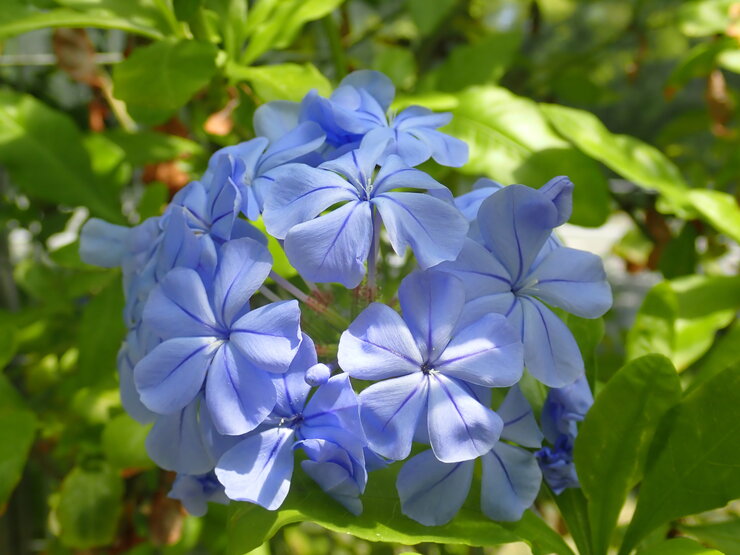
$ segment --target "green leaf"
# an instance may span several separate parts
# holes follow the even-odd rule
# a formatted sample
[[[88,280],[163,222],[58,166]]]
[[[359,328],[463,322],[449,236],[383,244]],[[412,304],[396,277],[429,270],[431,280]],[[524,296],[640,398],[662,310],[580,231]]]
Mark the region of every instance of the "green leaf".
[[[730,50],[726,50],[721,53],[720,54],[717,59],[718,64],[723,68],[736,73],[740,73],[740,49],[734,49]]]
[[[216,71],[216,57],[218,50],[214,45],[190,40],[163,40],[137,49],[123,62],[115,66],[113,72],[114,96],[125,103],[130,113],[137,119],[151,123],[158,123],[165,120],[176,110],[186,104],[195,93],[208,84]]]
[[[729,11],[735,0],[693,0],[681,4],[677,14],[680,28],[685,35],[692,37],[708,36],[725,32],[730,22]]]
[[[709,222],[714,228],[723,233],[740,244],[740,209],[735,198],[731,195],[721,191],[702,189],[695,189],[688,192],[688,197],[692,204],[705,220]]]
[[[638,551],[638,555],[723,555],[721,552],[714,549],[707,548],[692,540],[687,538],[674,538],[649,547],[648,549]]]
[[[229,554],[240,555],[256,548],[286,525],[306,521],[314,522],[332,531],[348,533],[365,540],[401,543],[408,546],[422,542],[432,542],[481,546],[524,541],[532,545],[535,553],[555,553],[573,555],[571,551],[559,535],[528,510],[520,522],[512,523],[496,523],[488,519],[470,499],[456,518],[445,526],[435,527],[424,526],[402,515],[395,485],[395,477],[398,465],[371,473],[365,494],[362,498],[364,509],[360,516],[353,516],[328,496],[312,481],[302,473],[296,472],[291,483],[291,491],[279,511],[268,511],[258,506],[249,504],[234,504],[229,522]]]
[[[735,519],[721,522],[693,525],[687,525],[679,524],[678,527],[681,532],[692,536],[705,543],[715,546],[719,549],[726,555],[740,555],[740,517]]]
[[[597,367],[596,349],[603,338],[605,333],[605,326],[603,318],[589,319],[579,317],[563,311],[558,311],[558,314],[567,325],[576,340],[582,355],[589,380],[592,385],[597,374]]]
[[[60,538],[65,545],[79,549],[101,546],[111,543],[116,536],[118,521],[122,509],[123,481],[117,473],[108,466],[93,470],[89,470],[78,467],[74,468],[65,478],[61,486],[56,513],[61,531]]]
[[[605,221],[609,213],[609,198],[607,181],[598,165],[553,132],[533,101],[517,96],[502,88],[490,86],[471,88],[459,94],[457,106],[453,109],[453,121],[443,130],[469,143],[470,161],[461,169],[464,173],[476,175],[483,174],[504,184],[521,183],[538,187],[557,175],[568,175],[575,184],[573,216],[571,222],[578,225],[599,226]]]
[[[0,375],[0,515],[4,510],[4,506],[20,479],[31,447],[35,438],[37,423],[34,413],[26,408],[23,401],[8,379],[4,375]]]
[[[430,9],[429,0],[406,0],[407,7],[414,22],[422,35],[429,35],[446,19],[456,4],[457,0],[437,0],[434,5],[434,9]]]
[[[574,451],[574,457],[583,492],[589,501],[588,507],[595,553],[606,553],[618,517],[629,491],[639,482],[647,450],[661,417],[681,399],[681,389],[677,373],[669,360],[659,355],[648,355],[629,363],[616,373],[599,394],[580,427]]]
[[[740,497],[740,443],[736,440],[740,432],[740,420],[737,413],[737,401],[740,396],[740,372],[734,367],[722,372],[689,394],[663,417],[649,451],[645,473],[640,490],[636,511],[624,538],[621,553],[627,553],[642,538],[653,529],[670,520],[724,506],[729,501]]]
[[[103,133],[107,138],[119,146],[125,154],[127,161],[135,167],[139,167],[149,164],[168,161],[181,157],[190,156],[199,156],[203,154],[203,149],[198,143],[182,137],[153,131],[141,131],[134,133],[129,133],[122,129],[116,129],[108,130]]]
[[[719,338],[703,359],[697,362],[698,371],[687,391],[690,392],[699,386],[726,369],[732,367],[737,367],[740,362],[740,321],[736,320],[729,328],[723,336]]]
[[[277,274],[287,279],[292,277],[298,274],[297,270],[291,265],[283,248],[277,239],[267,233],[262,218],[252,223],[255,227],[264,233],[267,238],[269,250],[273,260],[273,271]]]
[[[672,94],[676,89],[681,87],[694,78],[705,77],[715,68],[717,59],[723,49],[727,48],[729,42],[721,41],[713,41],[698,44],[690,50],[687,53],[673,70],[667,81],[666,86]]]
[[[319,71],[313,64],[297,64],[288,63],[282,64],[248,67],[231,64],[227,66],[227,74],[236,81],[248,81],[252,86],[259,97],[264,101],[281,100],[300,101],[306,93],[313,89],[317,89],[320,95],[328,96],[332,89],[330,82]]]
[[[656,285],[648,292],[636,315],[634,323],[628,330],[626,344],[627,359],[631,360],[650,353],[658,353],[671,358],[675,343],[675,322],[678,311],[678,303],[675,293],[667,281]]]
[[[47,10],[41,10],[25,0],[6,0],[0,13],[0,38],[3,38],[44,28],[57,27],[117,29],[154,38],[162,38],[168,31],[168,25],[154,0],[138,0],[134,2],[127,0],[56,0],[59,8]]]
[[[83,145],[83,136],[68,116],[49,107],[31,96],[7,90],[0,90],[0,161],[9,172],[13,181],[22,191],[30,196],[54,203],[86,206],[97,215],[116,222],[122,219],[115,189],[98,184],[91,168],[90,159]]]
[[[9,324],[3,323],[0,326],[0,371],[2,371],[14,357],[18,347],[17,334],[16,329]]]
[[[145,446],[145,440],[151,426],[145,426],[139,423],[126,414],[121,414],[107,422],[102,435],[102,447],[108,461],[115,469],[128,469],[132,468],[143,469],[151,468],[155,465],[148,456]]]

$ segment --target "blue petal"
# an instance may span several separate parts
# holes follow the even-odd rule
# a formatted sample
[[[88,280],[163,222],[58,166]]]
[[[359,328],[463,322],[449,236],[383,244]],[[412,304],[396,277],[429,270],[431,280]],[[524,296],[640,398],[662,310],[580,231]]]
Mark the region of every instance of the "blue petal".
[[[142,401],[147,408],[159,414],[170,414],[182,409],[194,399],[200,390],[212,358],[214,338],[204,337],[185,337],[170,339],[158,345],[138,363],[134,369],[134,379]]]
[[[131,230],[127,227],[115,225],[96,218],[90,218],[83,226],[80,233],[80,242],[79,251],[80,257],[85,263],[106,268],[111,268],[121,266],[128,252],[127,245],[127,240]]]
[[[320,463],[308,460],[301,461],[301,467],[307,475],[313,479],[328,494],[347,509],[351,513],[357,516],[361,514],[363,509],[362,502],[359,496],[361,492],[355,482],[345,468],[332,462],[322,462]]]
[[[572,213],[572,204],[573,206],[572,196],[574,185],[567,176],[558,176],[549,181],[538,190],[552,201],[556,207],[558,212],[558,217],[556,226],[562,225],[569,220]]]
[[[166,470],[189,474],[200,474],[208,472],[215,466],[215,460],[210,456],[210,452],[204,443],[200,433],[197,417],[199,403],[196,400],[180,411],[167,415],[159,416],[155,422],[146,439],[146,449],[150,457],[157,465]]]
[[[395,95],[395,88],[391,80],[384,74],[378,71],[368,70],[361,70],[352,72],[341,81],[340,86],[348,85],[360,89],[367,91],[377,102],[380,107],[386,112],[391,104]]]
[[[276,401],[275,389],[269,374],[260,370],[251,368],[249,364],[239,364],[239,357],[228,344],[224,344],[217,351],[210,366],[206,382],[206,403],[215,428],[219,433],[227,435],[241,435],[254,429],[265,420],[274,408]]]
[[[429,147],[433,159],[441,165],[452,167],[462,167],[467,163],[469,154],[467,143],[461,140],[436,130],[421,127],[407,130],[409,134],[414,136]]]
[[[452,114],[448,112],[438,113],[430,110],[424,107],[413,105],[403,110],[393,119],[393,127],[401,131],[407,131],[417,128],[424,128],[435,129],[443,126],[449,124],[452,119]]]
[[[394,129],[386,129],[394,139],[389,152],[397,155],[409,166],[416,166],[428,160],[432,155],[432,148],[425,142],[420,140],[415,136],[408,132],[398,131]],[[376,129],[370,132],[375,133]]]
[[[243,173],[244,164],[229,155],[225,155],[220,158],[213,175],[213,180],[208,186],[207,201],[204,225],[206,232],[223,241],[228,240],[231,236],[232,228],[242,205],[242,196],[236,184],[231,177],[235,176],[237,165],[240,169],[238,173]]]
[[[504,422],[504,427],[501,434],[502,438],[519,444],[525,447],[537,448],[541,446],[543,436],[538,427],[531,407],[517,384],[508,393],[497,412]]]
[[[267,248],[253,239],[246,238],[229,241],[221,248],[219,263],[213,286],[213,297],[218,316],[223,326],[230,327],[232,323],[249,309],[249,300],[252,295],[262,284],[269,274],[272,266],[272,258]]]
[[[168,271],[176,267],[190,268],[195,269],[199,265],[202,248],[202,244],[188,226],[182,207],[171,204],[165,228],[162,237],[161,246],[157,254],[155,275],[158,279],[162,279]]]
[[[508,272],[500,262],[484,247],[471,239],[466,239],[460,252],[455,260],[439,264],[435,268],[452,274],[461,279],[466,289],[468,300],[483,296],[509,292],[512,290],[511,277]]]
[[[489,387],[505,387],[513,385],[519,381],[523,372],[523,348],[519,335],[509,324],[503,315],[490,313],[463,329],[457,331],[447,347],[433,363],[434,368],[445,375],[476,384]]]
[[[495,192],[503,188],[503,185],[487,178],[480,178],[475,182],[471,191],[455,198],[455,203],[459,210],[461,211],[468,221],[472,221],[476,219],[481,203]]]
[[[488,452],[499,439],[503,424],[500,417],[490,409],[482,404],[456,380],[437,373],[430,374],[429,405],[427,418],[430,442],[435,455],[439,460],[450,463],[473,459]]]
[[[325,384],[331,376],[332,371],[330,367],[322,363],[317,363],[309,368],[306,372],[305,377],[305,382],[311,386],[317,386]]]
[[[371,380],[393,377],[418,371],[423,361],[413,337],[406,324],[398,314],[388,306],[378,303],[372,303],[352,322],[348,329],[341,335],[338,348],[338,360],[340,367],[352,377]]]
[[[228,504],[229,500],[224,494],[223,487],[217,480],[213,473],[210,473],[198,476],[179,474],[176,478],[170,491],[167,496],[172,499],[180,500],[182,504],[191,516],[204,516],[207,512],[207,502],[213,502],[223,504]]]
[[[585,376],[581,376],[573,383],[564,387],[550,389],[542,409],[541,421],[543,429],[548,440],[554,444],[559,436],[563,434],[575,438],[577,434],[577,423],[583,420],[593,403],[593,397]]]
[[[539,491],[542,479],[542,475],[534,455],[526,450],[502,442],[497,444],[492,451],[482,458],[482,476],[481,509],[489,518],[498,521],[518,521],[522,516],[525,510],[533,504]]]
[[[357,200],[357,190],[339,176],[326,170],[312,168],[303,164],[287,164],[273,171],[274,184],[267,195],[263,215],[266,228],[269,233],[279,239],[284,239],[289,230],[300,223],[310,221],[331,206],[339,202]]]
[[[285,237],[285,251],[291,264],[307,279],[317,282],[339,282],[349,289],[359,285],[365,273],[365,262],[368,256],[372,239],[372,216],[369,202],[353,201],[319,218],[294,226]]]
[[[325,135],[320,126],[313,122],[303,122],[280,138],[272,142],[259,163],[258,174],[262,174],[279,166],[295,160],[307,154],[316,150],[324,143]]]
[[[340,174],[350,182],[359,192],[363,192],[372,180],[376,167],[382,162],[388,143],[388,137],[374,133],[370,133],[364,136],[358,148],[351,150],[343,155],[322,164],[319,168]]]
[[[389,192],[375,197],[372,201],[377,207],[387,231],[391,244],[398,255],[403,255],[407,246],[411,247],[421,267],[427,268],[448,260],[455,259],[463,246],[468,228],[468,223],[454,206],[430,195],[419,193]],[[444,227],[439,222],[445,222]]]
[[[245,358],[250,363],[259,369],[276,373],[282,373],[287,371],[297,351],[301,341],[300,326],[300,309],[296,300],[273,303],[260,307],[247,313],[235,322],[231,330],[230,341]]]
[[[273,381],[277,395],[277,402],[274,411],[281,417],[291,417],[303,412],[305,403],[311,388],[306,382],[305,378],[307,370],[317,363],[317,356],[314,341],[303,332],[300,346],[286,373],[271,376]]]
[[[521,297],[521,305],[523,309],[523,340],[525,352],[525,365],[531,374],[541,382],[550,387],[562,387],[571,383],[584,374],[584,366],[580,351],[572,334],[565,324],[551,311],[535,299],[527,297]]]
[[[257,136],[265,137],[271,141],[276,141],[278,140],[298,125],[301,107],[300,103],[287,101],[278,100],[264,104],[256,109],[253,118],[254,129]]]
[[[566,435],[560,435],[557,439],[553,448],[545,447],[535,453],[545,480],[556,495],[561,494],[566,488],[578,488],[580,485],[573,460],[573,438]]]
[[[119,351],[117,358],[117,365],[119,376],[119,387],[122,407],[133,419],[142,424],[146,424],[154,420],[156,414],[150,411],[141,401],[138,392],[135,387],[133,369],[135,365],[127,339],[124,343]]]
[[[220,482],[224,485],[226,494],[230,499],[255,503],[269,510],[275,510],[280,507],[288,493],[294,465],[293,446],[293,429],[281,427],[267,430],[247,437],[226,453],[219,459],[215,471]]]
[[[494,254],[509,272],[515,283],[526,274],[558,221],[558,215],[556,207],[547,197],[536,190],[525,186],[511,185],[496,192],[482,203],[478,213],[479,230],[487,248]]]
[[[438,526],[446,524],[455,516],[467,498],[470,488],[474,467],[474,461],[459,462],[450,464],[439,461],[430,449],[413,457],[404,464],[397,477],[396,486],[401,502],[402,513],[410,518],[427,526]]]
[[[360,393],[361,417],[370,448],[383,457],[401,461],[409,455],[415,428],[418,420],[424,412],[427,402],[428,378],[420,372],[375,383]]]
[[[373,183],[373,195],[376,196],[397,189],[416,189],[429,191],[435,197],[447,201],[453,201],[453,195],[447,187],[438,182],[425,172],[410,167],[402,159],[395,155],[390,155],[384,162]]]
[[[584,318],[596,318],[604,314],[612,304],[611,290],[607,281],[601,258],[593,253],[562,247],[549,253],[527,279],[527,283],[533,280],[534,284],[521,289],[520,294],[535,296],[548,303]]]
[[[449,274],[432,271],[415,271],[402,280],[398,295],[404,319],[413,335],[426,362],[433,362],[439,357],[449,342],[465,303],[465,291],[461,281]]]
[[[143,314],[143,320],[146,325],[164,339],[193,336],[216,336],[220,331],[209,302],[208,297],[201,279],[195,270],[180,268],[175,268],[169,272],[156,288],[152,291],[145,306]]]
[[[364,438],[360,416],[359,401],[356,394],[352,388],[347,374],[340,374],[330,378],[327,383],[318,388],[307,404],[303,413],[305,426],[331,426],[344,430],[352,430],[364,443]]]

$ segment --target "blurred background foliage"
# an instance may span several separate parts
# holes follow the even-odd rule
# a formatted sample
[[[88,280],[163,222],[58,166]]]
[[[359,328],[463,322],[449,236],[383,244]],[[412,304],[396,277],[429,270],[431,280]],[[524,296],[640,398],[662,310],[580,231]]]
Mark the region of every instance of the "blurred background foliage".
[[[740,81],[740,3],[727,0],[24,0],[3,0],[0,10],[0,369],[0,553],[218,554],[226,550],[228,509],[215,505],[204,519],[185,516],[178,502],[166,498],[173,476],[155,469],[143,449],[147,431],[123,413],[117,393],[116,354],[123,335],[120,275],[85,265],[77,256],[77,234],[89,214],[132,225],[159,212],[174,192],[201,173],[214,149],[252,138],[251,117],[258,104],[277,99],[299,100],[312,87],[326,95],[349,70],[371,68],[388,73],[399,91],[395,109],[414,103],[455,114],[446,131],[470,143],[470,162],[459,170],[425,167],[458,194],[468,191],[476,176],[537,187],[558,174],[568,174],[576,184],[574,218],[562,232],[567,243],[605,255],[616,303],[605,319],[605,336],[596,324],[568,320],[587,352],[588,373],[598,389],[626,362],[647,353],[665,354],[679,371],[684,389],[691,391],[739,363],[740,330],[735,320],[740,301],[740,250],[738,85]],[[401,553],[413,549],[397,544],[371,543],[308,524],[283,529],[261,553]],[[688,535],[729,554],[740,554],[738,506],[672,522],[655,531],[656,536]],[[536,506],[553,527],[571,540],[551,501],[544,497]],[[425,553],[480,553],[481,548],[419,544],[413,550]],[[528,553],[524,545],[500,549]]]

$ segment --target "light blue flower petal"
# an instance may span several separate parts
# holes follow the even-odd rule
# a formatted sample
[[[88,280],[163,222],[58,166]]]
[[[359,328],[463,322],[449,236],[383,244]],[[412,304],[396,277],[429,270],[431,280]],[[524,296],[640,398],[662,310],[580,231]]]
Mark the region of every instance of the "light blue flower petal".
[[[420,193],[390,192],[375,197],[372,202],[377,206],[394,250],[400,256],[404,254],[407,246],[411,247],[421,268],[428,268],[447,260],[452,260],[456,258],[463,246],[468,228],[468,223],[454,206],[430,195]],[[439,222],[445,222],[444,227]]]
[[[417,189],[430,192],[435,197],[447,201],[453,201],[453,196],[447,187],[438,182],[425,172],[412,168],[398,156],[392,154],[386,158],[374,181],[373,194],[375,196],[397,189]]]
[[[585,372],[582,357],[576,341],[567,326],[551,311],[537,300],[527,297],[520,297],[523,310],[523,340],[525,352],[525,365],[531,374],[540,381],[549,387],[563,387],[573,382]]]
[[[253,368],[248,364],[240,364],[239,357],[228,344],[223,344],[217,351],[210,365],[206,383],[206,401],[213,424],[218,432],[225,435],[242,435],[254,429],[265,420],[274,408],[276,401],[275,388],[268,373]]]
[[[287,371],[297,351],[301,341],[300,324],[300,309],[296,300],[273,303],[260,307],[247,313],[235,322],[231,330],[230,341],[245,358],[258,369],[276,373],[282,373]]]
[[[522,516],[525,510],[533,504],[539,491],[542,479],[542,475],[534,455],[526,450],[502,442],[497,444],[490,452],[482,458],[482,476],[481,509],[490,519],[498,521],[518,521]]]
[[[383,110],[387,111],[391,104],[395,95],[395,87],[392,82],[386,75],[381,72],[372,70],[359,70],[353,72],[348,75],[341,81],[340,86],[348,85],[359,89],[363,89],[369,93]]]
[[[537,448],[541,446],[543,436],[537,424],[531,407],[517,384],[510,390],[501,405],[496,411],[505,423],[501,434],[502,438],[516,443],[525,447]]]
[[[558,212],[558,217],[556,226],[562,225],[570,219],[573,204],[572,197],[574,185],[567,176],[558,176],[549,181],[538,190],[552,201],[556,207]]]
[[[264,104],[256,109],[253,118],[254,131],[257,136],[265,137],[271,141],[277,141],[298,125],[301,107],[300,103],[287,101],[278,100]]]
[[[117,356],[117,364],[119,379],[119,388],[122,405],[124,409],[133,419],[142,424],[146,424],[154,420],[156,414],[151,411],[141,402],[139,394],[135,387],[133,369],[135,365],[130,352],[130,348],[127,342],[124,342]]]
[[[272,258],[267,248],[254,240],[245,238],[230,241],[224,244],[220,252],[220,259],[213,286],[213,298],[219,320],[224,327],[230,327],[236,319],[243,315],[249,308],[249,299],[262,284],[269,274],[272,266]]]
[[[181,267],[195,269],[200,262],[202,251],[202,243],[188,226],[183,208],[171,204],[166,226],[163,232],[161,246],[157,254],[155,275],[157,279],[162,279],[172,268]]]
[[[601,258],[593,253],[562,247],[552,251],[542,261],[528,278],[527,282],[534,281],[533,285],[528,286],[521,290],[520,294],[531,295],[578,316],[586,318],[596,318],[602,315],[611,307],[612,301],[611,289],[608,283]]]
[[[479,178],[473,185],[473,189],[469,192],[455,198],[455,203],[459,210],[461,211],[468,221],[472,221],[476,219],[478,211],[482,202],[495,192],[503,188],[503,185],[487,178]]]
[[[577,433],[577,424],[582,421],[593,403],[593,398],[586,376],[582,376],[573,383],[564,387],[550,389],[542,409],[541,420],[543,430],[549,442],[555,444],[561,433],[575,439]]]
[[[151,292],[144,309],[143,320],[146,325],[164,339],[193,336],[216,336],[220,331],[209,302],[202,280],[194,270],[183,268],[175,268],[169,272],[156,288]]]
[[[428,378],[420,372],[411,374],[375,383],[360,393],[361,416],[369,447],[381,456],[396,460],[405,459],[409,454],[417,421],[424,412],[427,404]]]
[[[211,458],[210,453],[201,436],[197,418],[199,404],[197,400],[187,405],[183,410],[167,415],[159,416],[155,422],[146,439],[146,450],[152,460],[163,469],[188,474],[200,474],[208,472],[215,466],[215,460]]]
[[[350,182],[360,193],[364,193],[365,188],[371,182],[377,165],[382,162],[390,137],[384,134],[370,132],[364,136],[358,148],[351,150],[340,156],[321,164],[320,168],[326,170],[340,174]]]
[[[508,387],[518,382],[523,372],[523,347],[518,333],[512,328],[503,315],[493,313],[489,313],[476,322],[463,329],[457,331],[445,350],[433,364],[434,368],[445,375],[486,387]]]
[[[315,122],[303,122],[280,138],[271,143],[259,164],[258,175],[267,172],[279,166],[295,160],[318,149],[324,143],[325,134]]]
[[[221,434],[217,431],[206,402],[202,400],[199,407],[199,423],[201,436],[204,444],[210,452],[214,464],[224,453],[230,449],[240,441],[240,437]]]
[[[519,185],[511,185],[496,192],[482,203],[478,213],[479,230],[486,246],[502,263],[512,277],[513,282],[517,283],[527,272],[556,225],[558,220],[558,213],[554,204],[544,195],[534,189]]]
[[[466,303],[458,323],[458,329],[461,330],[473,324],[488,314],[501,314],[506,316],[512,328],[518,333],[522,334],[522,323],[520,303],[518,299],[512,292],[484,296],[476,298]]]
[[[357,192],[353,186],[339,176],[331,172],[310,167],[303,164],[287,164],[273,171],[274,183],[266,197],[263,216],[267,232],[279,239],[284,239],[290,229],[301,223],[309,221],[331,206],[340,202],[358,200]]]
[[[90,218],[83,226],[80,233],[80,242],[79,251],[80,257],[85,263],[101,267],[110,268],[121,266],[128,252],[127,243],[131,230],[127,227],[111,224],[97,218]]]
[[[430,442],[435,455],[441,461],[451,463],[474,459],[488,452],[499,439],[503,424],[500,417],[490,409],[482,404],[454,378],[449,378],[439,373],[432,373],[430,378],[428,414],[428,426]]]
[[[275,510],[280,507],[288,493],[294,465],[293,444],[293,430],[289,428],[273,428],[248,436],[219,459],[215,471],[220,482],[224,485],[226,494],[230,499],[255,503],[269,510]]]
[[[158,345],[138,363],[134,369],[134,380],[142,401],[147,408],[159,414],[170,414],[180,410],[192,401],[200,391],[213,355],[213,338],[205,337],[184,337],[170,339]]]
[[[427,108],[413,105],[406,108],[399,113],[393,120],[393,127],[401,131],[408,131],[417,128],[424,128],[435,129],[448,124],[452,119],[452,114],[448,112],[436,113]]]
[[[306,474],[310,477],[328,494],[347,509],[351,513],[357,516],[362,513],[363,507],[360,497],[360,490],[345,468],[331,461],[321,462],[316,462],[308,460],[301,461],[301,467]]]
[[[306,382],[305,378],[307,370],[317,363],[317,356],[314,343],[309,336],[303,333],[301,342],[297,352],[287,372],[283,374],[273,374],[272,378],[277,395],[277,401],[274,412],[281,417],[290,417],[303,412],[305,403],[311,388]]]
[[[230,502],[224,493],[223,487],[217,480],[213,473],[210,473],[198,476],[183,474],[178,474],[170,491],[167,496],[172,499],[180,500],[182,504],[191,516],[204,516],[207,512],[207,502],[213,502],[226,505]]]
[[[305,382],[312,387],[322,385],[328,381],[331,376],[332,370],[326,364],[318,363],[309,368],[306,372],[305,377]]]
[[[506,269],[485,247],[468,238],[464,242],[462,249],[455,260],[442,263],[434,268],[453,274],[461,280],[465,286],[468,300],[483,296],[510,292],[512,290],[511,277]]]
[[[374,380],[393,377],[419,371],[423,360],[413,337],[406,324],[398,314],[388,306],[378,303],[372,303],[352,322],[348,329],[341,335],[338,348],[338,361],[341,368],[351,376],[359,379]]]
[[[468,144],[461,140],[436,130],[423,127],[409,129],[408,133],[414,136],[419,140],[423,142],[429,147],[433,159],[441,165],[451,167],[461,167],[467,163],[469,155]]]
[[[465,291],[461,281],[449,274],[433,271],[415,271],[403,279],[398,292],[398,296],[404,319],[415,339],[425,362],[433,362],[441,355],[449,342],[465,303]]]
[[[405,462],[397,477],[396,486],[401,502],[401,511],[408,517],[427,526],[439,526],[448,523],[457,513],[467,498],[470,489],[474,467],[474,460],[454,463],[445,463],[438,460],[432,451],[428,449]]]
[[[364,436],[360,419],[359,401],[351,385],[348,374],[340,374],[330,378],[327,383],[318,388],[307,404],[303,413],[305,426],[329,426],[344,430],[350,430],[364,443]]]
[[[409,132],[400,132],[389,129],[387,130],[395,135],[395,140],[390,151],[400,157],[408,166],[415,167],[429,159],[432,155],[432,149],[427,143],[419,139]]]
[[[368,256],[372,239],[372,216],[369,202],[354,201],[316,219],[294,226],[286,235],[284,247],[289,260],[302,276],[312,281],[324,283],[329,282],[339,282],[349,289],[358,286],[365,274],[365,262]]]

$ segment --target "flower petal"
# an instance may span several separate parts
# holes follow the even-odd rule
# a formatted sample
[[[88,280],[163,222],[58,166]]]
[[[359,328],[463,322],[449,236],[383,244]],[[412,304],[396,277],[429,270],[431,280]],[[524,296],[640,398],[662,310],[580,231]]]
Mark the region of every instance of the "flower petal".
[[[157,465],[166,470],[187,474],[203,474],[213,469],[215,462],[203,440],[197,418],[199,402],[195,401],[189,404],[183,409],[171,414],[159,416],[156,420],[146,439],[146,450],[150,457]]]
[[[260,174],[301,157],[319,148],[325,140],[325,135],[320,126],[313,122],[303,122],[281,137],[271,143],[260,162],[258,170]]]
[[[285,251],[292,265],[307,279],[318,282],[339,282],[349,288],[354,288],[360,283],[365,273],[365,262],[368,256],[372,239],[372,218],[369,202],[354,201],[316,219],[294,226],[287,235],[285,241]]]
[[[436,130],[422,127],[412,129],[408,129],[408,133],[414,136],[419,140],[427,144],[431,152],[432,158],[441,165],[451,167],[460,167],[466,164],[468,160],[469,154],[468,146],[464,141]]]
[[[266,430],[247,437],[227,452],[219,459],[215,471],[220,482],[224,485],[226,494],[230,499],[255,503],[269,510],[274,510],[280,507],[288,493],[294,465],[293,444],[293,429],[281,427]]]
[[[558,176],[549,181],[538,190],[547,196],[557,208],[558,216],[556,226],[562,225],[570,219],[573,203],[572,196],[574,185],[567,176]]]
[[[280,417],[291,417],[302,412],[311,388],[306,381],[305,377],[308,369],[317,364],[317,355],[314,343],[308,335],[302,332],[302,338],[299,348],[286,373],[282,374],[273,374],[272,378],[277,396],[277,402],[274,410]]]
[[[287,371],[297,351],[301,341],[300,324],[300,310],[297,301],[293,300],[272,303],[258,308],[249,312],[237,320],[230,331],[230,341],[245,358],[258,369],[276,373],[282,373]]]
[[[446,463],[439,461],[431,450],[427,450],[407,460],[397,475],[396,484],[403,514],[416,521],[427,526],[438,526],[446,524],[455,516],[467,498],[471,485],[475,461],[466,461],[454,463]]]
[[[423,361],[413,337],[406,324],[397,312],[385,305],[378,303],[372,303],[352,322],[347,330],[341,335],[338,348],[338,361],[341,368],[351,376],[359,379],[374,380],[393,377],[418,371]]]
[[[449,378],[439,373],[432,373],[430,377],[429,401],[427,418],[430,442],[435,455],[439,460],[450,463],[473,459],[488,452],[499,439],[503,424],[500,417],[490,409],[481,404],[469,391],[465,389],[453,378]]]
[[[201,388],[213,355],[214,337],[186,337],[170,339],[158,345],[134,367],[134,380],[144,406],[159,414],[171,414],[183,408],[195,398]]]
[[[262,105],[256,109],[253,117],[253,121],[255,134],[259,137],[264,137],[272,141],[278,140],[298,125],[301,107],[300,103],[280,100],[276,100]]]
[[[531,374],[540,381],[549,387],[563,387],[573,382],[584,373],[584,366],[581,354],[577,344],[572,334],[566,325],[550,310],[537,300],[529,297],[520,297],[521,304],[523,311],[523,336],[525,365]]]
[[[447,187],[438,182],[425,172],[412,168],[401,158],[395,155],[389,155],[385,160],[373,183],[373,192],[375,196],[397,189],[416,189],[430,191],[432,195],[443,200],[449,201],[453,200],[452,194]]]
[[[396,460],[405,459],[409,454],[416,423],[425,410],[427,402],[428,378],[420,372],[375,383],[360,393],[361,416],[369,447],[381,456]]]
[[[372,201],[377,207],[388,233],[389,239],[397,255],[403,255],[407,246],[411,247],[421,267],[427,268],[448,260],[452,260],[461,252],[468,228],[468,223],[453,205],[427,194],[399,192],[388,192],[375,197]]]
[[[520,519],[525,510],[533,504],[539,491],[542,479],[542,475],[534,454],[520,448],[501,442],[482,458],[482,476],[481,509],[489,518],[498,521],[516,521]]]
[[[343,78],[339,86],[349,85],[358,89],[363,89],[369,93],[383,110],[387,111],[395,95],[395,87],[390,79],[386,75],[381,72],[372,70],[359,70],[351,73]]]
[[[519,444],[525,447],[540,448],[543,436],[537,424],[531,407],[517,384],[509,392],[500,406],[496,411],[505,423],[501,434],[502,438]]]
[[[512,279],[507,270],[486,248],[471,239],[466,238],[458,256],[453,261],[443,262],[434,268],[450,273],[461,279],[466,289],[468,301],[481,296],[511,292],[512,286]]]
[[[307,404],[303,412],[304,426],[330,426],[345,430],[352,430],[362,441],[364,437],[360,416],[359,400],[351,386],[348,374],[340,374],[330,378],[326,383],[318,388]]]
[[[90,218],[83,226],[80,233],[80,244],[79,251],[80,257],[85,263],[106,268],[121,266],[124,258],[128,253],[127,242],[131,229],[127,227],[112,224],[97,218]]]

